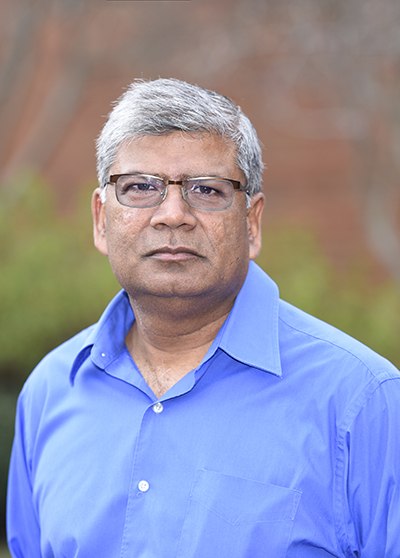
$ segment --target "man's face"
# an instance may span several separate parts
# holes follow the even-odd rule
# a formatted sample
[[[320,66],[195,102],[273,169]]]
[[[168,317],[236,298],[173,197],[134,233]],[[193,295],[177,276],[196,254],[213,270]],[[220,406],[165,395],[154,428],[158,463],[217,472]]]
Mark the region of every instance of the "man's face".
[[[132,208],[121,205],[116,199],[114,186],[108,186],[105,205],[101,203],[98,188],[93,195],[93,207],[95,244],[101,253],[108,255],[112,269],[118,281],[134,301],[145,294],[160,297],[177,297],[186,299],[203,298],[211,303],[234,298],[240,289],[247,273],[249,259],[255,258],[260,251],[261,217],[263,202],[262,194],[254,196],[250,210],[246,209],[245,193],[235,190],[233,202],[228,209],[217,211],[191,208],[181,196],[180,185],[170,184],[166,199],[159,206],[151,208]],[[244,175],[235,165],[235,149],[217,136],[211,135],[200,136],[175,132],[168,135],[137,138],[121,147],[115,162],[110,169],[109,174],[140,173],[158,176],[172,180],[180,180],[190,177],[213,176],[229,178],[245,183]]]

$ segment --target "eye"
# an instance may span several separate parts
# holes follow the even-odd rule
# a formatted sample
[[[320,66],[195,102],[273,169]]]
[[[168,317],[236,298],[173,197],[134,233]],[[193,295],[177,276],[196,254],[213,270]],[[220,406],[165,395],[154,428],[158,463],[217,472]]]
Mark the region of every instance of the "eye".
[[[163,192],[165,188],[164,182],[156,177],[149,175],[131,174],[118,176],[116,184],[115,192],[117,200],[123,205],[130,207],[142,208],[157,206],[162,200]]]
[[[233,184],[228,180],[217,178],[195,178],[190,180],[186,184],[186,200],[188,204],[195,208],[203,209],[218,210],[228,208],[232,202],[234,193]]]
[[[123,182],[122,189],[125,193],[129,190],[146,192],[148,191],[152,191],[157,190],[157,187],[149,182],[139,181],[135,179],[132,179],[128,181]]]
[[[197,195],[210,196],[215,195],[213,196],[220,194],[220,192],[217,188],[210,186],[202,184],[193,184],[190,189],[190,193]]]
[[[216,191],[212,188],[207,186],[199,185],[201,186],[197,186],[192,189],[194,191],[198,190],[199,193],[206,195],[211,194]]]
[[[164,188],[164,184],[156,179],[156,178],[139,175],[121,175],[118,180],[118,184],[119,192],[123,195],[131,195],[149,194],[157,192],[161,192]]]
[[[141,191],[145,191],[152,190],[156,189],[156,187],[150,183],[146,182],[142,182],[140,183],[136,183],[130,186],[136,188]]]

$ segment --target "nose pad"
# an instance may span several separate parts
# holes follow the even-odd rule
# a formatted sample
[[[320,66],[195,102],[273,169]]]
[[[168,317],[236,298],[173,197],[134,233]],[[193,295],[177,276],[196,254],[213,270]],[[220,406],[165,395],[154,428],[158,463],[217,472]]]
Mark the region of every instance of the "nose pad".
[[[181,191],[181,195],[183,199],[186,203],[187,205],[191,207],[188,201],[187,196],[187,191],[185,186],[182,186],[180,190]]]

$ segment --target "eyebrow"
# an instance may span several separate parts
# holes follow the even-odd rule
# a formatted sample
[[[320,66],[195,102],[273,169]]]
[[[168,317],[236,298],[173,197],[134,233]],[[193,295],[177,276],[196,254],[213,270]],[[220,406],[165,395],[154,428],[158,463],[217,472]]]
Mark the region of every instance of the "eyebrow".
[[[219,174],[213,173],[208,172],[208,173],[199,174],[199,173],[189,173],[182,174],[178,180],[183,180],[181,181],[189,180],[193,178],[209,177],[212,178],[219,178],[223,177]],[[117,173],[120,174],[128,175],[132,174],[141,175],[153,176],[161,179],[168,180],[169,178],[168,176],[157,173],[149,172],[145,172],[134,170],[123,172],[124,173]]]

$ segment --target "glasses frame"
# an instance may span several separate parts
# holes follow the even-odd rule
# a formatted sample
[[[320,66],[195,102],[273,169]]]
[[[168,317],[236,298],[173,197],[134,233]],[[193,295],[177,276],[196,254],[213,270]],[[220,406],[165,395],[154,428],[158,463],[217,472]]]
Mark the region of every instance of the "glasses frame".
[[[247,193],[241,182],[233,179],[213,176],[199,177],[192,177],[182,180],[171,180],[157,176],[139,173],[124,173],[120,174],[116,174],[110,175],[109,180],[104,186],[111,185],[115,185],[115,193],[117,201],[123,206],[141,209],[146,209],[156,207],[162,203],[166,199],[168,191],[168,185],[172,184],[181,185],[181,193],[182,197],[191,208],[209,211],[221,211],[229,208],[232,204],[234,195],[232,199],[228,206],[223,208],[211,208],[197,207],[188,202],[187,195],[186,184],[191,181],[196,180],[211,180],[209,179],[223,180],[232,184],[233,189],[233,193],[238,190]],[[150,206],[134,206],[126,204],[119,200],[116,186],[118,179],[123,176],[142,176],[162,181],[164,183],[165,187],[161,194],[160,201],[157,203]]]

